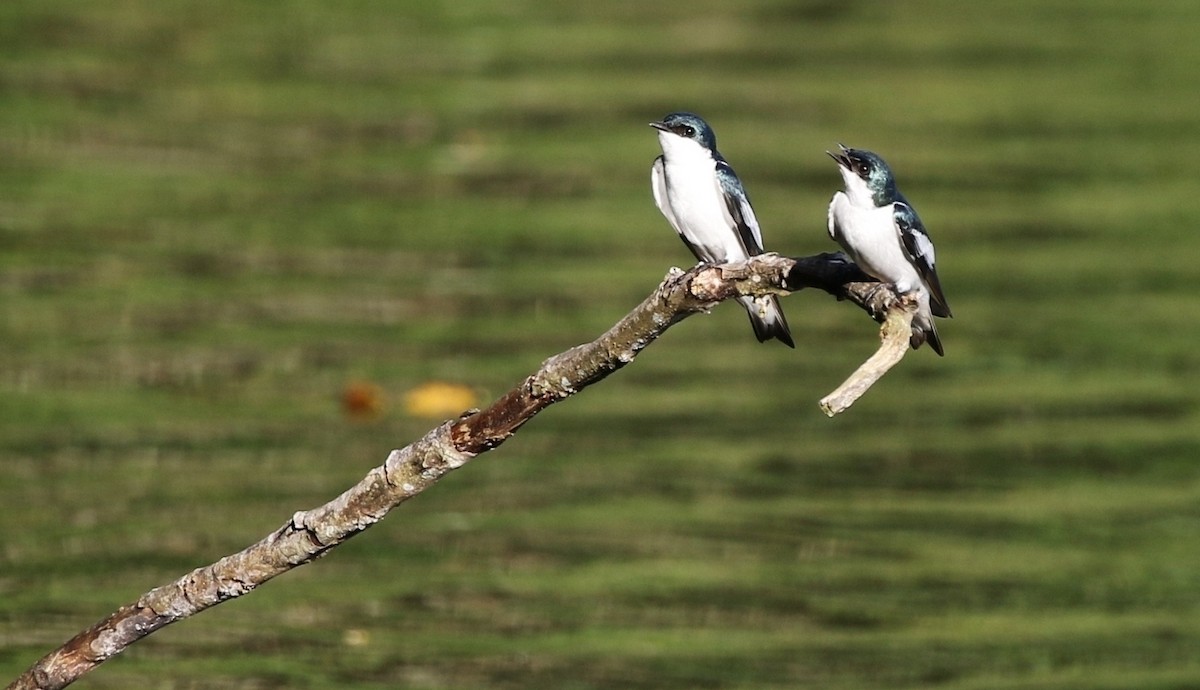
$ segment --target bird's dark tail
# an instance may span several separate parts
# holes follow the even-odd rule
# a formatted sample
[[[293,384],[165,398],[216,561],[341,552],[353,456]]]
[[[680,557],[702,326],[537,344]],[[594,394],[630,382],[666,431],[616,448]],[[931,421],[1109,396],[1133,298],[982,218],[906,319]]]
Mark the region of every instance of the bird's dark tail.
[[[759,342],[764,342],[773,338],[792,348],[796,347],[777,297],[773,295],[756,297],[742,297],[737,299],[747,311],[755,334]]]
[[[917,349],[922,343],[928,343],[931,348],[940,356],[944,356],[944,350],[941,342],[935,327],[931,323],[927,329],[921,329],[920,327],[914,326],[912,334],[910,338],[910,345],[913,349]]]

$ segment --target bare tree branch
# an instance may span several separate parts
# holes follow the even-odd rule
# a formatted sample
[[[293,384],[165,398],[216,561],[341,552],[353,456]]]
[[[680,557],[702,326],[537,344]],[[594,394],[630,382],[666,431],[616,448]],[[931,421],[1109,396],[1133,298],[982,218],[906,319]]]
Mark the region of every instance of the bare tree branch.
[[[899,361],[908,352],[913,320],[918,305],[917,301],[909,296],[901,296],[887,313],[880,332],[881,344],[877,352],[867,360],[838,388],[820,401],[819,406],[826,415],[831,417],[846,410]],[[891,290],[886,286],[878,283],[877,288]]]
[[[818,288],[858,305],[878,320],[883,320],[898,300],[891,288],[872,281],[840,253],[793,259],[767,253],[747,261],[717,266],[698,266],[686,272],[674,268],[650,296],[595,341],[569,349],[544,361],[538,370],[486,409],[469,411],[457,420],[443,423],[409,446],[391,452],[383,464],[371,470],[361,481],[322,507],[295,513],[289,521],[257,543],[148,592],[49,653],[7,687],[11,690],[52,689],[65,687],[133,643],[163,627],[248,592],[288,570],[306,564],[382,519],[390,510],[436,483],[442,476],[504,442],[539,411],[582,390],[633,361],[637,354],[675,323],[733,297]],[[903,328],[905,308],[899,318],[884,328]],[[857,397],[875,380],[863,381]]]

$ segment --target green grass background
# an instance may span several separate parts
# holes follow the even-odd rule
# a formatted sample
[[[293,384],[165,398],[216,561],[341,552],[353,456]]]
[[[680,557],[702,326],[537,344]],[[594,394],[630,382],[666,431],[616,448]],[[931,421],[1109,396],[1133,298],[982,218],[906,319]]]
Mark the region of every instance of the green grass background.
[[[812,292],[783,300],[799,347],[757,344],[735,305],[681,323],[619,375],[540,416],[504,447],[475,461],[327,558],[143,641],[80,682],[86,688],[1041,688],[1200,687],[1200,314],[1195,281],[1200,250],[1200,5],[1190,1],[632,2],[313,2],[11,0],[0,4],[0,676],[10,679],[62,641],[148,589],[261,538],[293,513],[325,502],[434,422],[406,417],[396,404],[375,424],[348,422],[338,404],[347,381],[374,380],[394,399],[426,379],[451,379],[497,396],[552,354],[598,335],[690,256],[654,208],[647,183],[658,143],[646,123],[676,108],[703,113],[752,194],[769,249],[796,255],[831,250],[824,209],[840,178],[823,151],[840,141],[884,154],[938,243],[940,274],[957,318],[941,325],[948,357],[915,351],[847,414],[828,421],[815,404],[875,348],[875,326],[859,311]]]

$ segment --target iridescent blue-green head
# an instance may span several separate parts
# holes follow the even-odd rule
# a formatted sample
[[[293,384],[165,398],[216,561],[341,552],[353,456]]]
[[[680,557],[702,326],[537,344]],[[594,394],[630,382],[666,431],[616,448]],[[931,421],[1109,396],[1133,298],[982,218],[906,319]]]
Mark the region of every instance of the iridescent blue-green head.
[[[667,135],[672,135],[695,142],[711,152],[716,152],[716,143],[715,134],[707,122],[697,115],[687,112],[675,112],[667,115],[660,121],[649,124],[660,131],[660,141]]]
[[[877,207],[894,202],[898,196],[894,175],[885,161],[879,156],[871,151],[849,148],[839,143],[839,153],[827,152],[828,155],[836,161],[845,183],[846,193],[852,203],[863,205],[870,204]]]

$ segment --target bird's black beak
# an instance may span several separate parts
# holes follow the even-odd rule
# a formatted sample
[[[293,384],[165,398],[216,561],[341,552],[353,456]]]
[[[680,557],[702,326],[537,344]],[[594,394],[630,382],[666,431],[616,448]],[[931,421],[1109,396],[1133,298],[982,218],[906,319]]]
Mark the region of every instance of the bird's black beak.
[[[668,127],[668,126],[661,122],[652,122],[648,125],[661,131],[667,132],[671,130]]]
[[[828,151],[825,152],[842,167],[848,169],[852,168],[850,157],[845,153],[850,150],[843,145],[839,144],[840,153],[835,154],[835,153]]]

